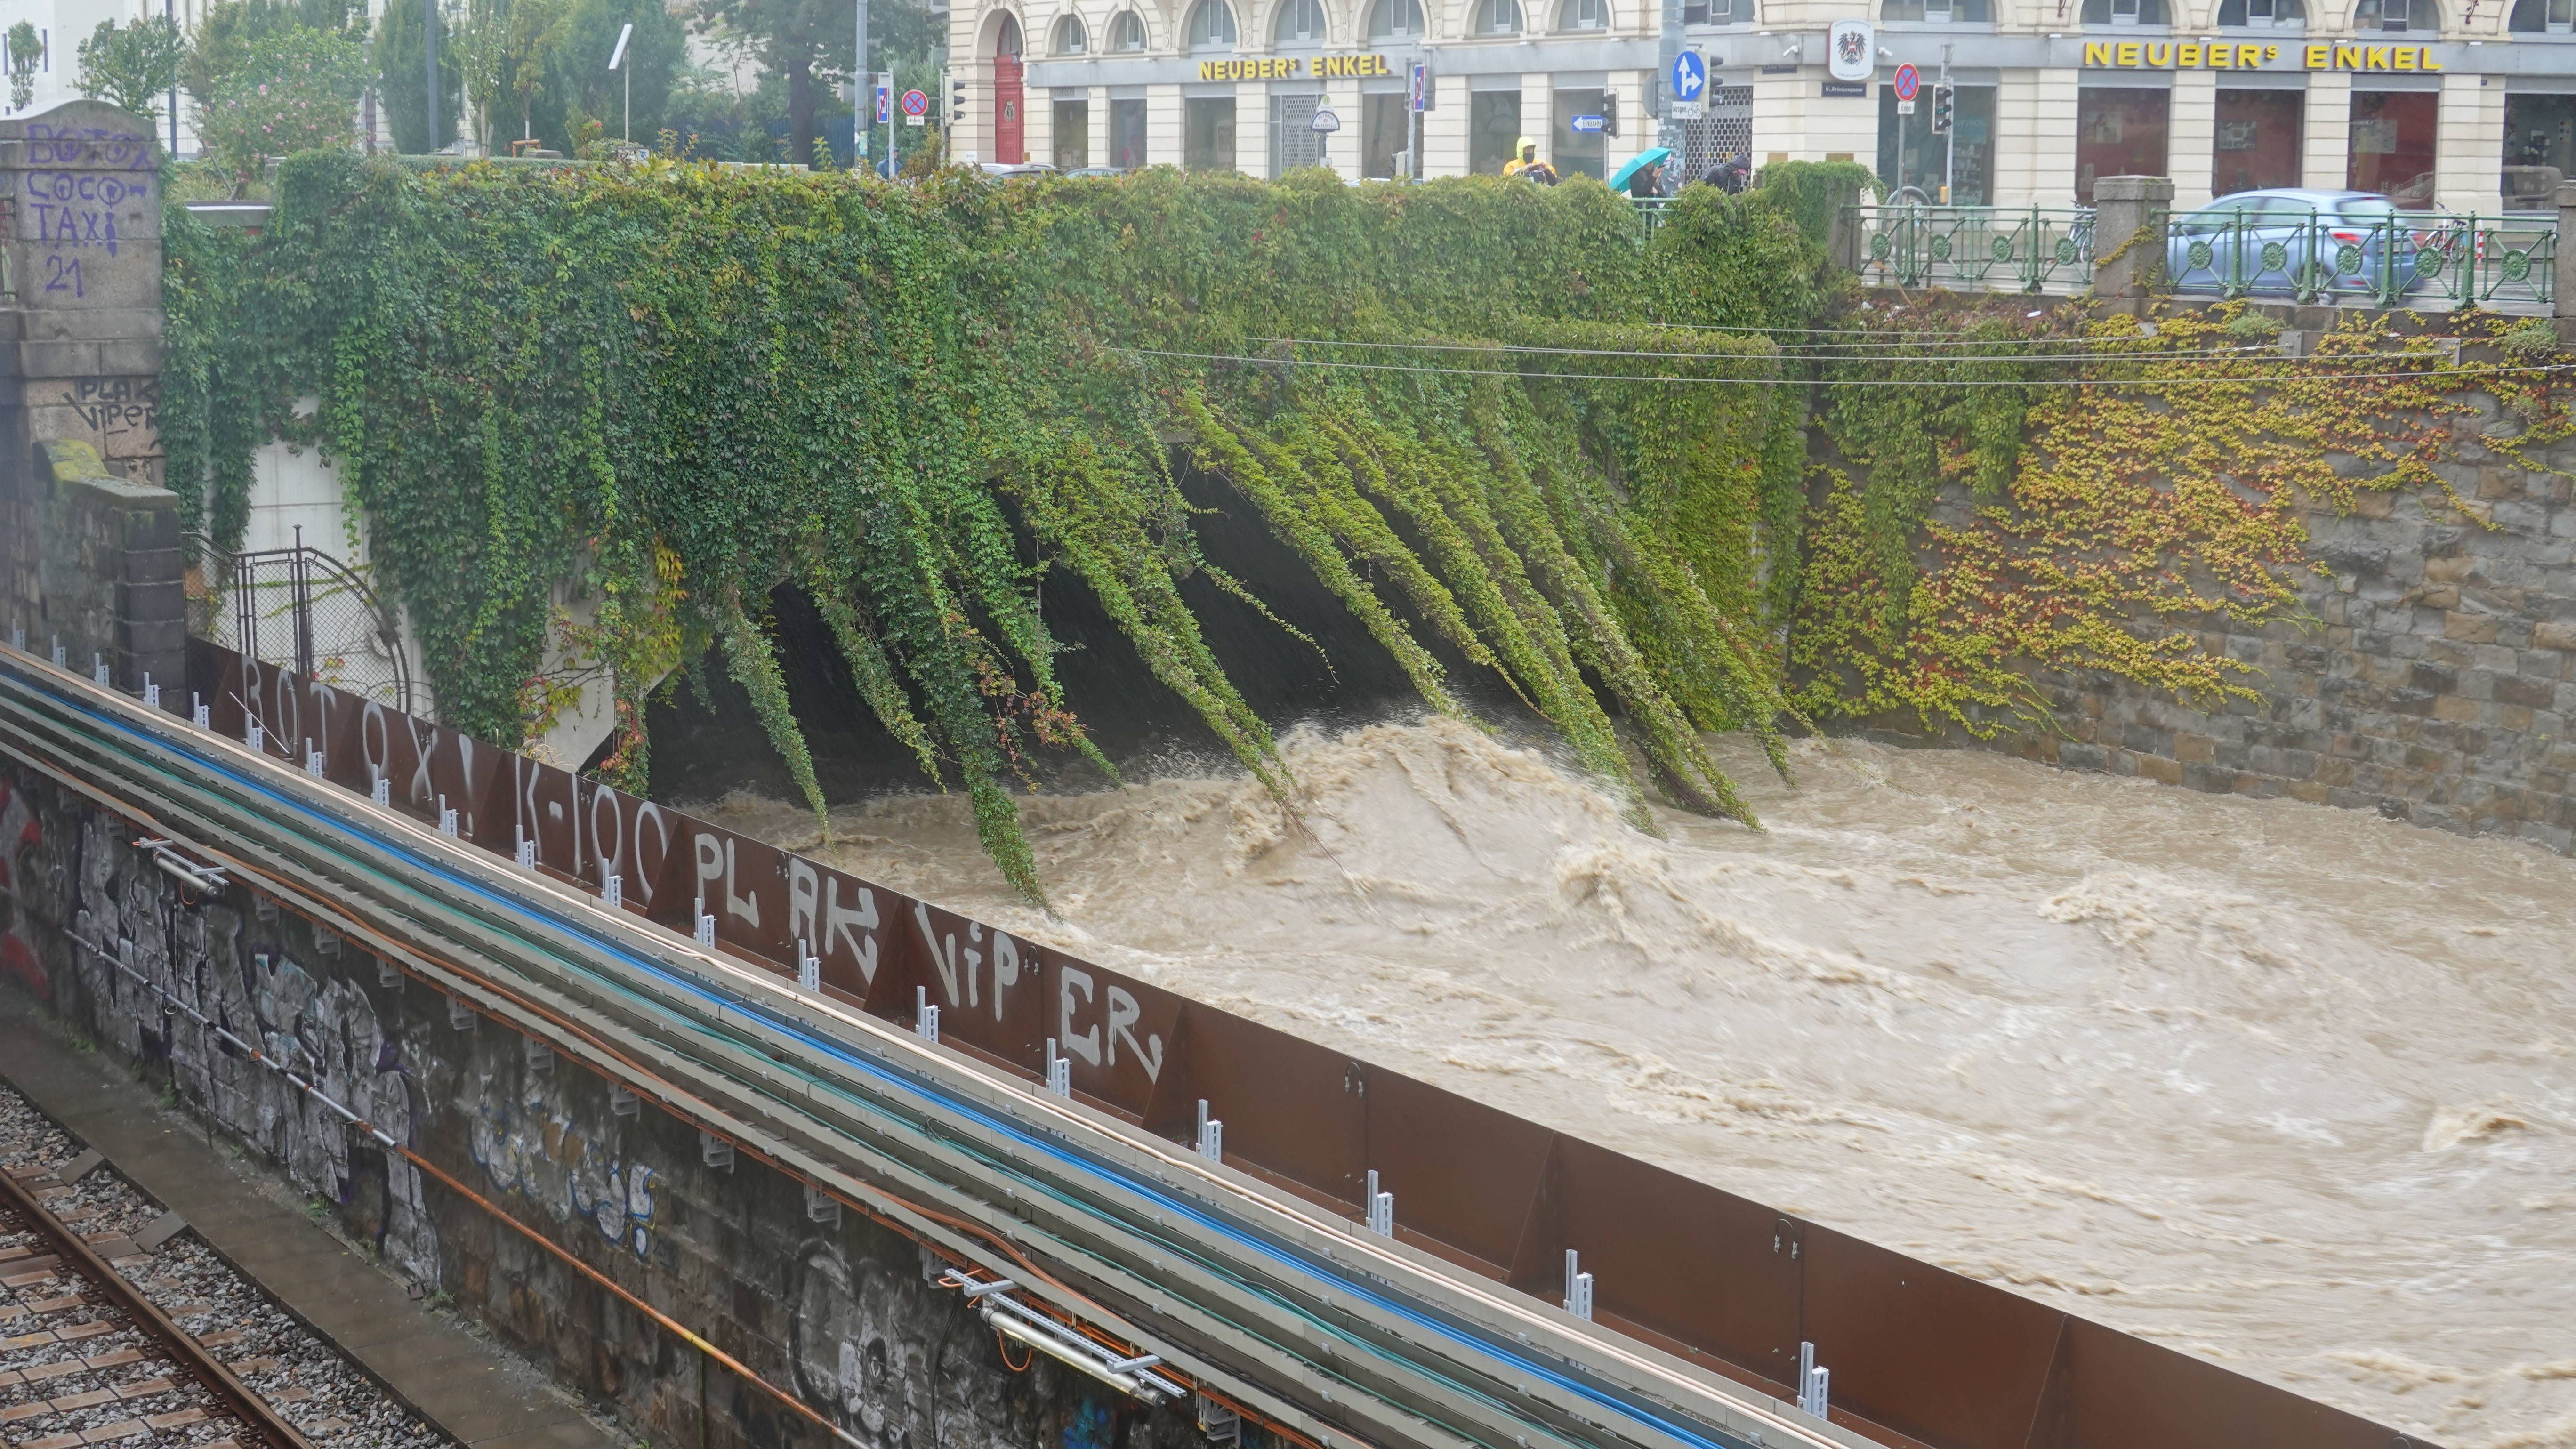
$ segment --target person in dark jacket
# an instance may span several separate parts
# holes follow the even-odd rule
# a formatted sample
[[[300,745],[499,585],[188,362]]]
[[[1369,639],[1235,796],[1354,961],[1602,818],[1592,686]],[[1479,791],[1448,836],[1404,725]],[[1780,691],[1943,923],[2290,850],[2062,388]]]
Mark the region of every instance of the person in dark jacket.
[[[1633,172],[1627,184],[1629,195],[1636,199],[1652,199],[1662,196],[1661,186],[1662,172],[1660,163],[1649,163]]]

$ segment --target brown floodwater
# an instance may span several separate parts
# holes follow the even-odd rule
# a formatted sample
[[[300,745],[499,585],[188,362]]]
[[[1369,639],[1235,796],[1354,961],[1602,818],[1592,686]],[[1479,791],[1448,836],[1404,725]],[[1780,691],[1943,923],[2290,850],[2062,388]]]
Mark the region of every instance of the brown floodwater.
[[[1626,827],[1611,800],[1546,756],[1447,721],[1294,733],[1285,744],[1314,834],[1292,832],[1253,782],[1225,770],[1024,802],[1029,832],[1061,918],[1042,918],[1007,892],[976,844],[963,797],[897,797],[839,811],[824,859],[1113,967],[1774,1205],[2463,1449],[2576,1446],[2576,862],[2517,842],[2473,840],[2298,802],[2219,797],[1974,753],[1807,741],[1796,748],[1794,790],[1733,741],[1714,742],[1765,818],[1766,832],[1666,812],[1662,840]],[[813,821],[775,803],[732,798],[708,814],[811,849]]]

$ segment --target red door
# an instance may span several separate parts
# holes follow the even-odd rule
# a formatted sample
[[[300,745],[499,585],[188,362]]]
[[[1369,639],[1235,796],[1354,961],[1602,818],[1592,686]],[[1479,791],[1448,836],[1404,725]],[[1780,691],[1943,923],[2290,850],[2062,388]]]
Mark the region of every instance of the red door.
[[[994,58],[996,161],[1005,164],[1020,164],[1026,161],[1025,130],[1024,63],[1017,53],[1001,53]]]

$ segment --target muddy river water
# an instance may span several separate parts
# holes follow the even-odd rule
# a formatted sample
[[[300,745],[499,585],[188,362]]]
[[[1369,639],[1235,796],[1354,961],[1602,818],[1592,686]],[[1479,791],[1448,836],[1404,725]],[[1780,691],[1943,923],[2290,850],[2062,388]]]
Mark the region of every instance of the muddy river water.
[[[1978,754],[1811,742],[1797,747],[1795,790],[1730,742],[1715,746],[1764,814],[1766,833],[1667,813],[1663,840],[1628,829],[1609,800],[1540,755],[1445,721],[1296,734],[1286,744],[1315,834],[1292,833],[1249,780],[1222,771],[1026,802],[1032,839],[1062,918],[1042,918],[1009,895],[976,845],[962,796],[886,799],[840,812],[826,859],[1079,954],[1767,1202],[2464,1449],[2576,1445],[2576,860],[2293,802],[2223,798]],[[805,847],[813,822],[777,805],[735,798],[707,813]]]

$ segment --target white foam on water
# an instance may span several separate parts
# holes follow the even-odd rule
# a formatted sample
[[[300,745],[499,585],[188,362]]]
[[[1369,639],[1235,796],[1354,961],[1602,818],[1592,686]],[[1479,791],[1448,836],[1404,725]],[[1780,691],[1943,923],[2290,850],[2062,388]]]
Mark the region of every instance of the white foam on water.
[[[834,862],[1198,998],[2447,1444],[2509,1449],[2576,1444],[2576,861],[2514,843],[2463,839],[2350,812],[2057,772],[1997,755],[1812,742],[1797,747],[1794,791],[1734,742],[1714,742],[1769,829],[1664,814],[1662,840],[1628,829],[1614,801],[1546,756],[1437,720],[1288,736],[1310,835],[1290,827],[1253,782],[1224,771],[1023,801],[1031,841],[1061,917],[1047,920],[1011,897],[979,850],[963,796],[888,798],[836,813]],[[713,809],[730,823],[804,845],[813,825],[788,806],[737,798]]]

